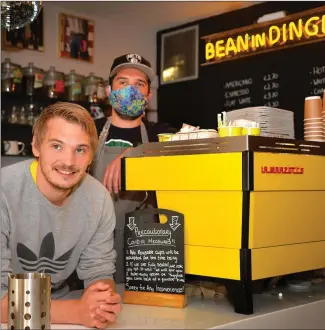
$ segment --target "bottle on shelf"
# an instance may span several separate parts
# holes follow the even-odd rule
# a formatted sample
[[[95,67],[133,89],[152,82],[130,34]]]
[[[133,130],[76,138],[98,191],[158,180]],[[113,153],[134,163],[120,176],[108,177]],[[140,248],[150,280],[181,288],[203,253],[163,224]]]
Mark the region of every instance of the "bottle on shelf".
[[[11,112],[9,116],[8,121],[11,124],[17,124],[18,122],[18,112],[16,106],[13,106]]]
[[[24,125],[28,124],[28,115],[26,113],[25,108],[26,107],[22,106],[19,114],[18,123]]]
[[[1,121],[2,123],[6,123],[8,119],[7,116],[6,109],[4,108],[2,108],[1,113]]]
[[[26,106],[27,110],[27,121],[28,125],[33,126],[35,121],[36,111],[37,110],[35,105],[34,103],[30,103]]]

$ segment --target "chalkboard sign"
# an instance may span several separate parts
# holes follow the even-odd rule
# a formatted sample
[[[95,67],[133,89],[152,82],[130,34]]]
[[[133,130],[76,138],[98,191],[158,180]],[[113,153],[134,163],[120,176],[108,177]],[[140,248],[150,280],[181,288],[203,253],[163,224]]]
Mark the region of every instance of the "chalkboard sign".
[[[228,73],[223,76],[220,90],[215,95],[219,94],[217,109],[222,109],[228,111],[255,106],[266,106],[288,110],[294,113],[296,139],[303,139],[304,101],[305,97],[316,95],[322,96],[325,89],[325,45],[325,39],[324,42],[303,46],[263,55],[258,55],[245,59],[231,61],[234,63],[214,64],[203,68],[209,77],[212,72],[221,71],[221,65],[223,70]]]
[[[294,108],[290,104],[296,104],[298,98],[299,102],[299,108],[303,108],[303,98],[314,95],[322,96],[325,86],[325,57],[322,59],[318,53],[318,60],[314,54],[312,62],[305,62],[301,59],[290,59],[289,52],[287,49],[288,58],[286,60],[280,59],[277,61],[273,58],[268,65],[261,63],[257,63],[259,58],[255,57],[255,69],[245,74],[243,69],[241,69],[242,73],[238,70],[232,73],[228,74],[228,79],[224,81],[222,86],[223,100],[223,106],[225,111],[238,109],[258,105],[291,110],[297,114]],[[320,49],[320,45],[316,43],[313,47],[309,45],[310,51]],[[289,50],[293,57],[294,55],[294,50]],[[272,53],[273,57],[276,57],[277,53]]]
[[[173,211],[164,209],[144,209],[126,214],[125,237],[125,290],[128,291],[184,294],[185,290],[184,255],[184,218],[183,214]],[[163,223],[159,223],[151,221],[146,221],[148,218],[160,214],[167,216],[167,222]]]

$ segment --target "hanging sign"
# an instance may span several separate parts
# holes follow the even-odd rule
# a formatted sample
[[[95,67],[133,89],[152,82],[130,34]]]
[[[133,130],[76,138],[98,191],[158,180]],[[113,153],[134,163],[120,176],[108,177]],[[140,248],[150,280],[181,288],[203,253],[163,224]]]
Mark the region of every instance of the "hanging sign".
[[[268,22],[253,25],[237,29],[202,37],[205,42],[205,61],[202,65],[213,64],[245,57],[249,56],[306,44],[316,42],[325,41],[325,6],[317,8]]]

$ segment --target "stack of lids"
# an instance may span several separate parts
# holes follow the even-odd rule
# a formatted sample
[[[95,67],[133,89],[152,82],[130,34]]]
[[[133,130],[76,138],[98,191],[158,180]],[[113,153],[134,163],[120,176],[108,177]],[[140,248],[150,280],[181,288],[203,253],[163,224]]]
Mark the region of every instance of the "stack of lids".
[[[322,101],[320,96],[311,96],[305,98],[304,111],[304,140],[309,141],[315,141],[320,142],[324,141],[323,125],[322,110]]]
[[[252,107],[235,110],[227,112],[228,120],[232,121],[243,119],[253,121],[259,124],[259,126],[261,129],[261,136],[273,137],[282,138],[293,139],[295,138],[294,123],[294,113],[291,111],[269,107],[263,106],[258,107]]]

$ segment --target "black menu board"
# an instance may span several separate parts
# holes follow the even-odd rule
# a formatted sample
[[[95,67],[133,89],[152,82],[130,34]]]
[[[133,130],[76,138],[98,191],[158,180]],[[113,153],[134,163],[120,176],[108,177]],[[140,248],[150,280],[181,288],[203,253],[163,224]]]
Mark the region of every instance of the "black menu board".
[[[205,70],[213,70],[222,69],[227,71],[227,79],[223,79],[222,84],[223,109],[227,111],[254,106],[266,106],[290,110],[299,116],[297,108],[301,109],[305,97],[315,95],[322,96],[325,86],[325,39],[324,42],[306,46],[299,48],[299,55],[297,58],[298,49],[294,48],[279,52],[262,55],[253,56],[249,58],[222,64],[216,64],[202,68]]]
[[[183,214],[173,211],[164,209],[144,209],[126,214],[125,237],[125,291],[139,291],[180,294],[185,294],[184,254],[184,218]],[[149,217],[160,214],[167,216],[167,221],[163,223],[148,221]]]
[[[251,106],[252,102],[252,89],[254,81],[252,77],[247,76],[247,77],[240,78],[235,80],[226,81],[223,86],[224,96],[224,107],[225,111],[230,110],[228,109],[247,107]]]
[[[214,95],[213,105],[214,109],[218,109],[218,113],[222,111],[228,111],[257,106],[267,106],[291,111],[294,113],[295,129],[296,138],[299,139],[303,137],[304,102],[305,97],[317,95],[322,97],[325,89],[325,40],[322,42],[266,54],[257,55],[246,58],[218,64],[214,64],[202,67],[202,77],[207,80],[213,73],[218,76],[220,82],[216,87]]]
[[[309,74],[310,90],[310,94],[315,95],[320,95],[325,89],[325,58],[322,64],[321,62],[319,65],[311,65],[310,68]],[[325,53],[324,56],[325,57]]]

